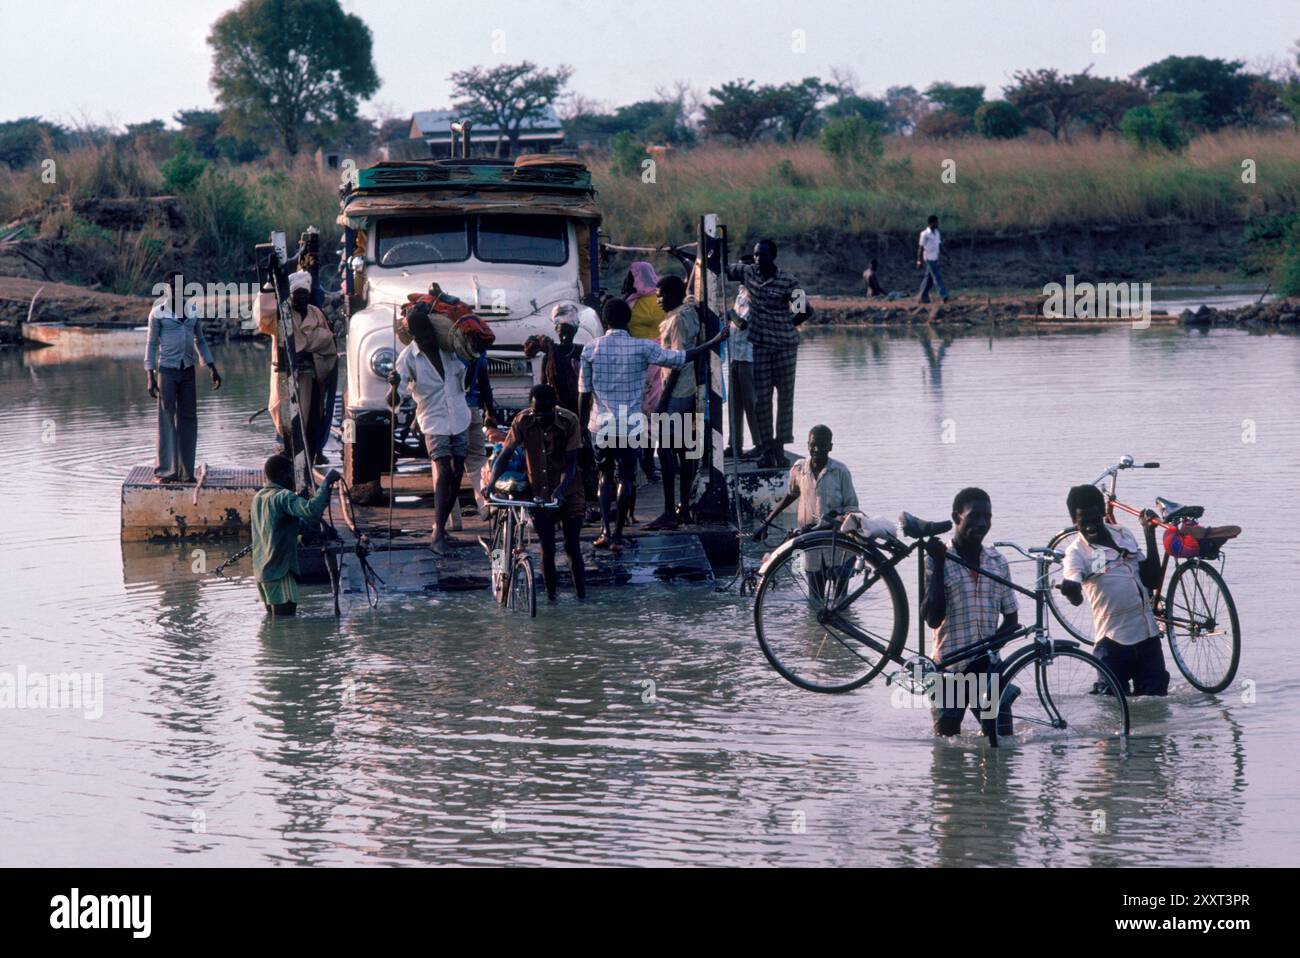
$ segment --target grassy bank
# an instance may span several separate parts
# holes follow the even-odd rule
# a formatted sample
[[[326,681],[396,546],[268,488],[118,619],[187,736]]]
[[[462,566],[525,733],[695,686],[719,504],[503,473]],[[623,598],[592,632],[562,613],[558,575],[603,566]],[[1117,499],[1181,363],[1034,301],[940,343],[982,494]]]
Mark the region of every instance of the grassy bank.
[[[48,182],[41,166],[0,172],[0,225],[21,220],[25,225],[14,239],[32,241],[38,250],[52,251],[62,279],[100,286],[116,293],[146,293],[161,271],[179,267],[200,280],[245,280],[251,272],[253,243],[264,242],[273,227],[289,230],[291,242],[307,224],[319,227],[330,245],[340,233],[334,222],[338,212],[337,175],[321,173],[306,157],[294,164],[210,165],[180,189],[167,175],[167,167],[145,152],[121,145],[104,145],[53,156],[53,182]]]
[[[701,211],[723,212],[735,238],[769,235],[779,240],[829,232],[857,235],[921,229],[928,213],[940,214],[946,231],[1029,231],[1058,226],[1125,225],[1172,219],[1219,224],[1300,209],[1300,134],[1227,133],[1199,138],[1182,154],[1142,152],[1115,138],[1077,140],[1069,143],[977,140],[937,141],[887,140],[883,157],[870,168],[839,167],[814,144],[760,145],[740,150],[712,146],[670,157],[658,165],[655,184],[610,173],[608,164],[592,161],[611,229],[618,239],[649,241],[688,234]],[[1241,180],[1243,159],[1256,161],[1256,182],[1248,185]],[[945,184],[940,177],[946,160],[954,161],[955,182]]]
[[[590,156],[610,239],[624,244],[688,240],[700,212],[718,211],[740,243],[764,235],[818,249],[846,238],[912,233],[935,211],[948,234],[1022,235],[1051,228],[1154,228],[1171,221],[1233,227],[1249,220],[1280,263],[1291,243],[1288,224],[1300,214],[1300,134],[1232,132],[1198,138],[1183,153],[1143,152],[1113,137],[1069,142],[887,139],[883,155],[873,162],[838,165],[814,144],[764,144],[743,149],[710,146],[670,156],[659,163],[653,183],[611,172],[608,156]],[[330,249],[336,236],[337,179],[303,158],[294,164],[207,165],[199,176],[187,178],[143,151],[118,144],[55,155],[54,182],[46,182],[43,167],[0,171],[0,223],[24,222],[19,238],[37,244],[33,252],[57,261],[60,280],[92,284],[118,293],[144,293],[160,271],[173,266],[224,281],[248,277],[252,247],[276,227],[293,236],[310,223],[321,228]],[[1255,183],[1242,182],[1244,159],[1255,163]],[[943,181],[945,167],[955,172],[955,182]],[[105,214],[105,201],[121,201]]]

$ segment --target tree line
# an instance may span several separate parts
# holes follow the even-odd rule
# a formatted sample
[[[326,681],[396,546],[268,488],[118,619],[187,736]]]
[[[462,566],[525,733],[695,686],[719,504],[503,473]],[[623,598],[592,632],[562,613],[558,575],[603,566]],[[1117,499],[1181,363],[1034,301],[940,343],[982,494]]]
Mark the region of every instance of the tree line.
[[[651,98],[611,109],[567,89],[573,68],[546,69],[529,62],[458,70],[450,75],[457,112],[499,132],[498,152],[514,152],[524,126],[558,111],[570,145],[610,145],[617,152],[640,152],[649,144],[686,146],[705,140],[743,145],[768,140],[793,143],[819,136],[831,154],[888,135],[942,138],[966,135],[1008,140],[1038,130],[1055,140],[1114,132],[1144,146],[1178,149],[1196,134],[1232,127],[1293,127],[1300,122],[1300,54],[1289,64],[1263,71],[1249,71],[1243,61],[1199,56],[1169,56],[1122,78],[1095,76],[1092,67],[1072,74],[1049,68],[1016,71],[997,96],[988,99],[985,86],[934,82],[924,89],[894,85],[878,97],[861,91],[848,73],[776,85],[739,78],[710,89],[706,100],[682,83]],[[214,22],[209,36],[216,107],[181,110],[171,119],[128,125],[124,132],[90,126],[73,129],[33,116],[0,123],[0,162],[17,168],[54,151],[125,138],[161,156],[182,155],[182,165],[220,160],[235,164],[255,161],[274,151],[292,155],[324,145],[364,156],[380,144],[408,136],[409,117],[367,118],[359,114],[360,104],[380,89],[369,27],[334,0],[246,0]]]

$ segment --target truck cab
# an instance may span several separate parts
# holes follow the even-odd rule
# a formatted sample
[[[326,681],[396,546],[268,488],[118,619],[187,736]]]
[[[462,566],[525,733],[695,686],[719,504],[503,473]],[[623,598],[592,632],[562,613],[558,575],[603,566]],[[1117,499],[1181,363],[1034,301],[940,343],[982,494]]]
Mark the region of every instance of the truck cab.
[[[487,355],[495,405],[507,417],[527,405],[529,389],[540,379],[540,358],[524,359],[524,342],[536,333],[554,337],[552,309],[561,302],[579,305],[580,327],[575,341],[582,344],[601,334],[598,317],[590,305],[598,295],[598,231],[600,216],[588,171],[580,162],[563,157],[521,156],[515,160],[459,159],[384,163],[358,171],[355,183],[344,188],[339,222],[344,228],[346,310],[348,326],[343,422],[345,478],[357,499],[374,499],[392,461],[420,455],[423,448],[408,405],[391,421],[386,380],[403,345],[398,333],[400,310],[409,295],[427,293],[432,283],[468,304],[497,337]]]

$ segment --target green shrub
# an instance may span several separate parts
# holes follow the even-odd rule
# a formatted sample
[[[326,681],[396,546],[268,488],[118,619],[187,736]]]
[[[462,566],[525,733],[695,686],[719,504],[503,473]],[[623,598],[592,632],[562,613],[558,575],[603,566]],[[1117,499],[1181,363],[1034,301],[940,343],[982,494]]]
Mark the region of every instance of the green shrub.
[[[1125,138],[1137,147],[1147,150],[1161,148],[1170,151],[1178,151],[1186,147],[1189,141],[1187,136],[1177,121],[1173,110],[1161,104],[1151,106],[1145,105],[1128,110],[1121,118],[1120,129]]]
[[[640,176],[643,162],[647,157],[644,147],[630,131],[622,131],[614,136],[611,141],[611,170],[614,174],[629,177]]]
[[[190,192],[206,170],[207,164],[200,158],[189,140],[180,139],[175,154],[161,165],[164,187],[168,192],[183,194]]]
[[[823,129],[819,142],[822,150],[842,169],[870,173],[884,152],[883,129],[880,123],[866,120],[859,116],[853,115],[829,122]]]

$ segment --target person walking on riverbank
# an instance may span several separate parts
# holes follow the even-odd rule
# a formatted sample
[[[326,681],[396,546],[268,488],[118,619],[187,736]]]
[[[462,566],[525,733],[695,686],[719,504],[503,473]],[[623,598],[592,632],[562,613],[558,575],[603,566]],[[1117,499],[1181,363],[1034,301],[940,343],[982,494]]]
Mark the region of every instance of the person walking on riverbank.
[[[200,312],[196,301],[183,302],[181,273],[174,271],[167,274],[167,292],[156,301],[149,315],[144,364],[149,395],[158,401],[157,459],[154,475],[159,482],[194,482],[197,440],[196,379],[195,365],[199,361],[210,369],[213,390],[219,389],[222,381],[203,333]]]
[[[787,465],[784,446],[793,442],[793,399],[799,340],[798,328],[812,312],[797,278],[777,268],[777,244],[768,238],[755,244],[751,260],[728,265],[728,278],[742,283],[747,291],[750,303],[748,326],[749,340],[753,347],[753,371],[759,434],[756,438],[765,451],[759,465],[768,468],[783,468]],[[776,420],[773,424],[773,390],[776,394]]]
[[[919,234],[917,253],[917,268],[925,270],[917,301],[924,304],[929,303],[929,291],[932,287],[936,288],[943,302],[948,302],[949,295],[941,276],[939,268],[940,249],[942,240],[938,226],[939,222],[937,215],[928,216],[928,226]]]
[[[254,496],[250,511],[251,555],[259,594],[268,614],[275,616],[295,616],[300,596],[298,586],[298,541],[300,533],[314,530],[325,512],[333,486],[342,476],[332,469],[309,501],[294,492],[295,479],[293,459],[277,454],[267,459],[264,468],[266,483]]]

